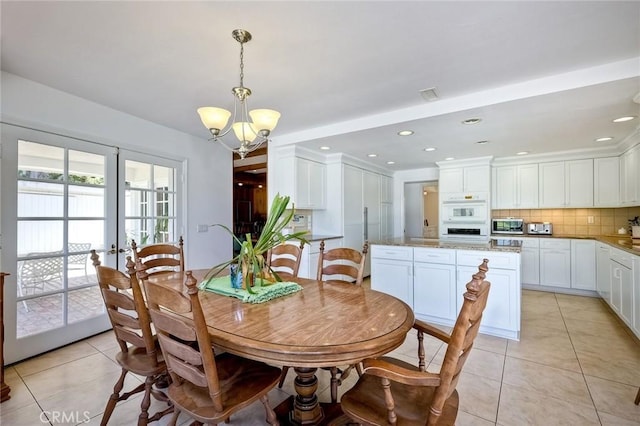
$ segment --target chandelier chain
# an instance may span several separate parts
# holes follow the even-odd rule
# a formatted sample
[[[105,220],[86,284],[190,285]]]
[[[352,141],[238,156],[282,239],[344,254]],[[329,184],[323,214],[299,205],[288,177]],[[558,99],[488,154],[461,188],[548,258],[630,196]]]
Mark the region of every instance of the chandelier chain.
[[[244,54],[244,43],[241,42],[240,45],[241,45],[240,52],[240,87],[244,87],[243,83],[244,75],[244,64],[243,60]]]

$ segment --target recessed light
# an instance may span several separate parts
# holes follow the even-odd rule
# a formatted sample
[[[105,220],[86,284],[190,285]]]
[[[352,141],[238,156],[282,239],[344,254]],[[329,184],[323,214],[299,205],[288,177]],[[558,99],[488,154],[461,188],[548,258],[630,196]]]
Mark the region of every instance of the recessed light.
[[[259,187],[257,188],[263,188],[263,185],[261,184],[257,186]]]
[[[450,161],[455,159],[455,157],[449,157],[445,158],[445,161]]]
[[[387,161],[386,164],[391,165],[396,163],[393,161]]]
[[[244,183],[240,182],[239,181],[238,186],[243,186],[243,184]]]
[[[414,133],[414,131],[410,130],[403,130],[396,133],[400,136],[406,136],[413,135]]]
[[[617,122],[616,123],[620,122],[624,122],[632,120],[636,118],[635,116],[625,116],[613,120],[613,122]]]
[[[327,146],[322,146],[321,145],[320,150],[330,150],[331,148]]]
[[[476,144],[481,144],[479,145],[487,144],[490,142],[487,140],[479,140],[481,141],[477,141]]]
[[[437,149],[433,147],[427,147],[429,148],[425,148],[424,151],[429,152],[435,151]]]
[[[527,151],[519,151],[521,152],[517,152],[516,155],[526,155],[530,153]]]
[[[375,154],[371,153],[371,154],[366,155],[371,158],[377,157],[377,154]]]
[[[613,139],[613,137],[603,137],[595,139],[596,142],[604,142],[609,141]]]
[[[470,118],[462,121],[462,124],[469,125],[477,124],[483,120],[479,118]]]

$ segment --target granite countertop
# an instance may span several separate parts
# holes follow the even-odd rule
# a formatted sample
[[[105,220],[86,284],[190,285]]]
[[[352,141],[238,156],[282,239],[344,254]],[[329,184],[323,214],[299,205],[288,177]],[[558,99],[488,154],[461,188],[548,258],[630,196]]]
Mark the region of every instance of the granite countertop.
[[[512,252],[518,253],[522,250],[520,241],[515,241],[507,239],[490,240],[489,242],[472,242],[464,242],[448,241],[436,239],[420,238],[402,238],[397,238],[381,240],[370,242],[370,245],[408,246],[414,247],[443,248],[465,250],[493,251]]]
[[[313,241],[318,241],[325,240],[342,238],[342,235],[332,235],[314,234],[310,233],[305,235],[304,238],[308,241],[312,242]]]

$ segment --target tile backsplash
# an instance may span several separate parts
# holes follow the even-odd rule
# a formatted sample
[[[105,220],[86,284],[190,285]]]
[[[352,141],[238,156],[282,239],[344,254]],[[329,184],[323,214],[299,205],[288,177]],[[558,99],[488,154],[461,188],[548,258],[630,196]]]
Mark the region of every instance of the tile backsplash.
[[[630,235],[630,229],[628,220],[640,215],[640,207],[628,207],[626,208],[611,208],[543,209],[497,210],[492,210],[492,218],[498,218],[511,217],[524,219],[525,223],[536,222],[549,222],[553,224],[553,231],[555,235],[580,236],[616,235],[619,228],[624,227]]]

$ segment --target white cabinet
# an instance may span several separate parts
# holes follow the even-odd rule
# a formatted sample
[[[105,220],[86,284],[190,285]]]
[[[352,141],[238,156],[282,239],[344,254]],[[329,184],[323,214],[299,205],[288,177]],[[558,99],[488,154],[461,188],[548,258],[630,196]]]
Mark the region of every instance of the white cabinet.
[[[393,178],[384,175],[380,175],[380,203],[393,203]]]
[[[444,319],[454,321],[457,315],[456,290],[456,251],[451,249],[427,248],[414,248],[414,313],[427,321]]]
[[[540,244],[540,279],[541,285],[569,288],[571,287],[571,247],[570,240],[566,239],[554,239],[541,239]]]
[[[594,158],[594,206],[599,207],[618,207],[620,204],[620,161],[618,157]]]
[[[596,288],[599,296],[609,304],[611,304],[611,284],[610,261],[610,246],[604,243],[596,243]]]
[[[564,161],[539,164],[539,208],[560,207],[593,207],[593,159],[582,160]]]
[[[484,258],[489,259],[486,281],[492,282],[487,303],[481,323],[481,330],[511,330],[520,332],[520,288],[519,281],[520,257],[515,253],[493,251],[489,252],[457,250],[457,283],[458,301],[457,312],[461,309],[464,291],[466,291],[466,284],[472,279],[472,275],[478,272],[478,267]]]
[[[285,153],[282,157],[278,159],[278,164],[276,168],[276,191],[283,195],[289,195],[292,201],[295,205],[296,209],[324,209],[326,205],[326,166],[318,162],[294,156],[289,153]]]
[[[633,277],[633,318],[632,329],[638,338],[640,338],[640,256],[634,256],[632,265]]]
[[[452,167],[440,167],[438,184],[439,188],[439,192],[444,193],[477,192],[490,192],[490,165],[482,165],[480,166]]]
[[[414,303],[413,253],[412,247],[374,245],[371,248],[371,257],[372,261],[371,270],[371,288],[391,295],[405,302],[412,307]]]
[[[611,307],[628,326],[632,328],[633,310],[634,303],[633,298],[633,282],[632,267],[633,263],[631,254],[613,247],[610,247],[610,254],[611,295]]]
[[[522,238],[521,261],[521,280],[523,284],[534,285],[540,285],[540,261],[539,238]]]
[[[318,262],[319,258],[319,250],[321,241],[310,241],[309,244],[306,244],[303,249],[298,276],[304,278],[316,279],[317,275]],[[341,247],[342,245],[342,239],[338,238],[334,238],[325,240],[325,250]],[[292,241],[293,244],[299,244],[299,241]]]
[[[621,203],[624,205],[640,205],[640,145],[635,146],[620,156],[620,187]]]
[[[383,240],[393,238],[393,207],[392,203],[381,203],[380,210],[380,239]]]
[[[596,252],[594,240],[585,240],[571,239],[571,288],[586,290],[596,290]]]
[[[538,207],[538,164],[528,164],[526,165],[518,165],[497,167],[493,169],[492,192],[493,209],[525,209]]]

